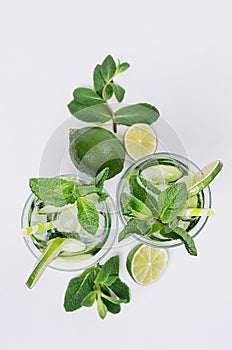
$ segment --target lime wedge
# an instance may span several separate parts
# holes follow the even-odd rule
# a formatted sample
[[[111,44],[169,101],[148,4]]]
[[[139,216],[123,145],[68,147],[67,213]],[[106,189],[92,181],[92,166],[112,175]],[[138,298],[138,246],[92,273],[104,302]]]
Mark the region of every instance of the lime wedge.
[[[222,162],[218,160],[216,160],[208,165],[202,169],[202,171],[188,176],[184,176],[176,182],[183,182],[187,185],[188,193],[189,197],[193,197],[201,191],[210,184],[217,175],[221,170],[223,166]]]
[[[48,245],[42,254],[40,259],[37,263],[34,269],[28,279],[26,283],[26,285],[30,288],[32,288],[36,283],[39,279],[46,268],[48,264],[50,264],[58,255],[63,248],[64,247],[66,238],[62,238],[58,237],[49,241]]]
[[[166,267],[168,259],[167,250],[163,249],[154,248],[141,244],[133,248],[128,255],[126,264],[128,272],[134,280],[134,281],[143,286],[148,285],[155,281],[159,279]]]
[[[156,151],[158,141],[156,136],[154,132],[150,126],[146,124],[135,124],[129,127],[126,131],[124,135],[124,142],[125,148],[128,154],[132,159],[136,160],[147,155],[152,154]]]

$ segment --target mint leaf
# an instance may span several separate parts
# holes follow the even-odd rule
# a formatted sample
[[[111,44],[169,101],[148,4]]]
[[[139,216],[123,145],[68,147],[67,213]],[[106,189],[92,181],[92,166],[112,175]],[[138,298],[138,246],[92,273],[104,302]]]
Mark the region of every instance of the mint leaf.
[[[150,124],[154,122],[158,119],[159,115],[159,111],[153,106],[149,104],[143,103],[138,103],[140,104],[136,104],[124,107],[115,112],[115,123],[119,124],[128,125],[128,126],[132,125],[136,123],[143,123]]]
[[[104,284],[105,286],[109,286],[113,283],[115,282],[118,277],[119,273],[119,256],[113,256],[103,265],[98,273],[96,278],[95,280],[95,284]]]
[[[80,224],[84,230],[85,230],[89,233],[94,235],[97,231],[99,226],[99,214],[93,202],[89,201],[85,198],[81,197],[77,199],[78,219]]]
[[[100,96],[102,96],[102,91],[105,84],[105,82],[102,76],[101,71],[101,65],[99,64],[95,67],[93,75],[94,86],[96,93]]]
[[[151,192],[151,193],[155,195],[159,195],[161,192],[158,188],[153,185],[150,181],[146,179],[141,176],[138,176],[139,179],[141,183],[146,189],[146,190]]]
[[[176,240],[176,239],[180,239],[184,244],[186,249],[189,253],[190,255],[197,256],[197,250],[193,239],[183,228],[177,227],[172,231],[166,230],[165,229],[160,232],[164,237],[170,238]]]
[[[97,122],[102,123],[106,122],[110,120],[112,116],[111,115],[105,104],[99,104],[91,106],[86,106],[79,103],[74,100],[68,104],[68,106],[69,110],[72,115],[78,119],[87,122]]]
[[[98,294],[97,299],[97,308],[99,316],[103,319],[106,317],[107,313],[107,308],[105,304],[103,302],[101,298],[100,294]]]
[[[119,63],[117,70],[117,73],[121,73],[127,70],[130,66],[130,64],[126,62],[122,62],[124,63]]]
[[[154,221],[152,224],[151,230],[150,233],[155,233],[160,231],[164,228],[164,224],[158,221]]]
[[[151,228],[151,224],[150,222],[146,220],[142,220],[135,218],[131,218],[126,224],[123,229],[120,233],[118,237],[118,240],[119,242],[125,239],[134,234],[137,234],[143,236],[147,234],[150,230]]]
[[[112,88],[114,94],[118,102],[122,102],[122,101],[124,98],[125,93],[125,89],[118,85],[114,83],[111,83],[110,85]]]
[[[128,216],[140,218],[141,219],[145,218],[153,216],[152,215],[152,213],[150,209],[141,201],[132,195],[128,194],[124,192],[124,193],[121,194],[121,202],[123,214]]]
[[[107,180],[109,172],[109,168],[106,168],[104,169],[96,176],[95,181],[95,186],[101,190],[103,190],[104,182]]]
[[[74,100],[77,102],[75,103],[80,103],[80,104],[85,106],[86,107],[92,106],[94,105],[101,104],[105,102],[100,96],[91,89],[89,88],[78,88],[73,91]]]
[[[82,306],[91,307],[94,303],[95,299],[96,301],[97,291],[95,290],[93,291],[92,291],[88,294],[86,295],[81,304]]]
[[[102,296],[102,300],[107,308],[107,310],[111,313],[116,314],[120,312],[121,310],[120,304],[115,304],[104,298],[104,296]]]
[[[114,60],[112,56],[110,55],[108,55],[104,60],[102,63],[101,68],[101,74],[106,83],[110,81],[113,77],[116,71],[116,65]]]
[[[186,184],[184,183],[175,183],[160,193],[158,197],[158,214],[160,218],[163,223],[167,223],[171,221],[176,218],[176,216],[184,209],[188,197]]]
[[[76,185],[75,189],[75,193],[77,197],[82,197],[86,196],[90,194],[97,193],[97,194],[101,192],[101,190],[97,187],[93,185]]]
[[[130,190],[131,194],[144,203],[151,211],[153,215],[157,215],[157,208],[158,210],[157,200],[154,198],[155,197],[148,192],[149,191],[148,187],[144,187],[144,182],[147,186],[146,180],[142,183],[141,178],[136,175],[132,175],[129,179]]]
[[[107,86],[105,90],[105,99],[108,100],[112,97],[113,93],[113,89],[111,85],[110,84],[108,85]]]
[[[116,296],[119,297],[120,300],[123,300],[124,303],[128,303],[130,300],[130,296],[129,287],[123,282],[122,282],[118,277],[114,283],[109,286],[111,287],[109,287]]]
[[[57,207],[61,207],[67,204],[71,204],[75,203],[74,190],[74,184],[70,182],[63,179],[57,178],[31,178],[29,181],[29,185],[31,190],[37,198],[49,205]]]
[[[64,307],[66,311],[71,312],[69,311],[74,311],[80,308],[86,296],[92,291],[93,291],[94,285],[94,267],[91,267],[83,272],[80,276],[73,278],[69,283],[66,292],[64,302]]]
[[[114,297],[106,295],[103,293],[100,295],[105,298],[104,299],[108,300],[109,301],[114,304],[120,304],[124,301],[123,300],[114,298]]]

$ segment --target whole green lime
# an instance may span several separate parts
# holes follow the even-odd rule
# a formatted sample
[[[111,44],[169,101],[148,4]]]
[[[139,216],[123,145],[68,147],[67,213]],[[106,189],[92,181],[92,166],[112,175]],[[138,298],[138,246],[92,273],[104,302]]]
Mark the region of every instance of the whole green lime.
[[[69,150],[70,156],[73,163],[79,171],[83,172],[93,177],[106,167],[110,168],[108,178],[111,178],[122,171],[125,157],[124,147],[118,138],[112,132],[100,127],[87,127],[80,129],[71,129],[69,139],[70,139]]]

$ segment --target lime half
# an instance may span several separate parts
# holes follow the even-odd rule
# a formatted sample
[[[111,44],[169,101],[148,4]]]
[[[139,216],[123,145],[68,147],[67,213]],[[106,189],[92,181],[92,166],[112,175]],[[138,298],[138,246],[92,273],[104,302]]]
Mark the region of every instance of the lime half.
[[[124,135],[124,142],[125,148],[128,154],[132,159],[136,160],[147,155],[153,154],[156,150],[157,146],[157,138],[154,132],[150,126],[146,124],[139,123],[131,126],[127,129]]]
[[[181,178],[178,182],[183,182],[187,185],[188,193],[189,197],[193,197],[201,191],[210,184],[217,175],[221,170],[223,166],[223,163],[219,160],[217,160],[204,167],[201,172],[198,172],[190,176],[185,176]]]
[[[163,249],[154,248],[141,244],[133,248],[128,255],[126,264],[128,272],[134,280],[134,281],[143,286],[148,285],[155,281],[159,279],[166,267],[168,260],[167,250]]]
[[[63,248],[66,242],[66,238],[62,238],[58,237],[49,241],[48,245],[42,254],[40,259],[37,263],[34,269],[28,279],[26,283],[26,285],[30,288],[32,288],[36,283],[39,279],[46,268],[48,264],[50,264],[58,255]]]

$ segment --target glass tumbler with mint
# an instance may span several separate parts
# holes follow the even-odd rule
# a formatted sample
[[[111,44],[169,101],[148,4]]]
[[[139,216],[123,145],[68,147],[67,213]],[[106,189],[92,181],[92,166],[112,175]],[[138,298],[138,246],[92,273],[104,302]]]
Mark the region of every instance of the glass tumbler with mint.
[[[114,206],[111,198],[107,192],[103,189],[104,182],[108,174],[108,169],[104,169],[95,179],[91,181],[83,176],[69,175],[53,178],[42,178],[30,179],[30,186],[32,193],[28,199],[23,210],[21,226],[25,241],[28,247],[38,260],[34,269],[27,282],[28,287],[32,288],[48,265],[53,268],[61,270],[70,271],[82,270],[95,264],[102,259],[112,246],[115,239],[117,227],[117,218],[114,214]]]
[[[137,161],[125,172],[119,184],[117,193],[118,195],[117,202],[121,220],[124,225],[123,230],[119,233],[118,240],[121,241],[132,235],[142,243],[154,247],[169,248],[184,244],[188,252],[192,255],[197,255],[197,250],[193,238],[200,233],[207,221],[209,216],[213,215],[212,204],[212,199],[209,184],[223,167],[221,161],[214,161],[201,170],[196,164],[186,158],[179,155],[167,153],[157,153],[148,156]]]

